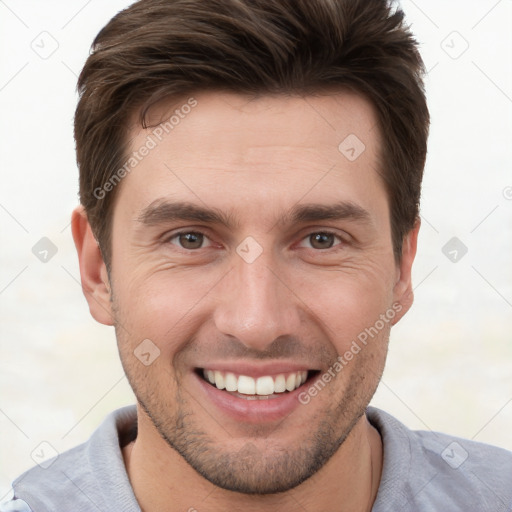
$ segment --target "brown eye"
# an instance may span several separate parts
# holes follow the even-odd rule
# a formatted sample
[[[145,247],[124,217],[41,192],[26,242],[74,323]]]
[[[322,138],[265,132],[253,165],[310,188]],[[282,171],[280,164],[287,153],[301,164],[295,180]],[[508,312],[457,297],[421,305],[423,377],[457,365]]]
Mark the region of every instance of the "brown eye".
[[[334,244],[336,236],[334,234],[330,233],[318,232],[320,233],[314,233],[309,236],[309,241],[312,247],[316,249],[327,249],[331,248]]]
[[[183,233],[178,233],[172,237],[169,241],[174,244],[184,249],[190,250],[202,248],[205,242],[206,238],[202,233],[196,232],[181,232]]]

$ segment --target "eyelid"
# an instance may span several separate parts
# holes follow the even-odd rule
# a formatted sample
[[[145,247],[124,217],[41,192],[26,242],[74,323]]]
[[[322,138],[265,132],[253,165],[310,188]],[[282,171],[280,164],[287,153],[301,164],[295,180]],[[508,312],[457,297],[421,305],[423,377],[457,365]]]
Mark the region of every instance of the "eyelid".
[[[164,242],[168,241],[172,238],[178,235],[190,233],[195,233],[203,235],[211,240],[212,238],[210,234],[208,234],[212,231],[203,226],[185,225],[168,229],[159,235],[159,239]]]

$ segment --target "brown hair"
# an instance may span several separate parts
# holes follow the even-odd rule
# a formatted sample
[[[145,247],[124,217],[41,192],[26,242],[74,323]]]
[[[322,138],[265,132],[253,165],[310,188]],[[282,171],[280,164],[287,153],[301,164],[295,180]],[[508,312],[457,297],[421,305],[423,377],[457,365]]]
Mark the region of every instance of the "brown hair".
[[[393,7],[391,0],[140,0],[116,15],[98,34],[78,81],[79,100],[75,117],[75,134],[77,157],[80,173],[80,197],[108,268],[111,257],[110,223],[117,187],[99,197],[97,192],[124,166],[128,152],[128,122],[137,111],[141,125],[145,127],[149,108],[160,100],[182,97],[202,90],[220,90],[258,96],[266,94],[314,94],[326,89],[351,89],[363,95],[372,102],[377,112],[383,141],[381,174],[388,192],[395,259],[400,260],[403,238],[413,226],[418,216],[422,175],[425,162],[429,120],[422,79],[424,67],[413,36],[405,25],[403,11]]]

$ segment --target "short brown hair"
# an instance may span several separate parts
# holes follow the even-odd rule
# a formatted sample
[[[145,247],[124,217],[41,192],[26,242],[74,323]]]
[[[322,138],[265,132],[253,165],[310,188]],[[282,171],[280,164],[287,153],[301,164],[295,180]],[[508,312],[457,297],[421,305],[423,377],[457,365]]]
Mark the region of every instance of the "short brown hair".
[[[98,34],[78,81],[79,100],[75,117],[75,134],[77,157],[80,173],[80,197],[108,268],[111,257],[111,218],[117,187],[100,199],[97,194],[124,164],[128,150],[128,120],[137,112],[142,127],[146,127],[146,118],[150,107],[160,100],[182,97],[205,90],[218,90],[258,96],[269,94],[312,95],[326,89],[349,89],[364,95],[376,108],[383,142],[381,174],[384,180],[389,200],[394,253],[396,260],[400,260],[403,239],[418,218],[421,183],[426,154],[429,119],[423,84],[424,67],[413,36],[404,24],[404,13],[389,0],[140,0],[116,15]]]

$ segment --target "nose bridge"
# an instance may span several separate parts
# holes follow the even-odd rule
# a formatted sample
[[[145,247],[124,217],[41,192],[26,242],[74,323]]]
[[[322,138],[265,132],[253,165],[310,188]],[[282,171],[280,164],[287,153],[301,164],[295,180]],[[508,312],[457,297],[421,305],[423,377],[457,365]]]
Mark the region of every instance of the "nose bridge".
[[[265,350],[277,337],[292,334],[299,318],[293,295],[282,282],[270,254],[263,253],[252,262],[236,255],[234,259],[234,266],[222,289],[222,294],[215,313],[215,320],[217,329],[226,335],[232,336],[248,347],[261,350]]]

